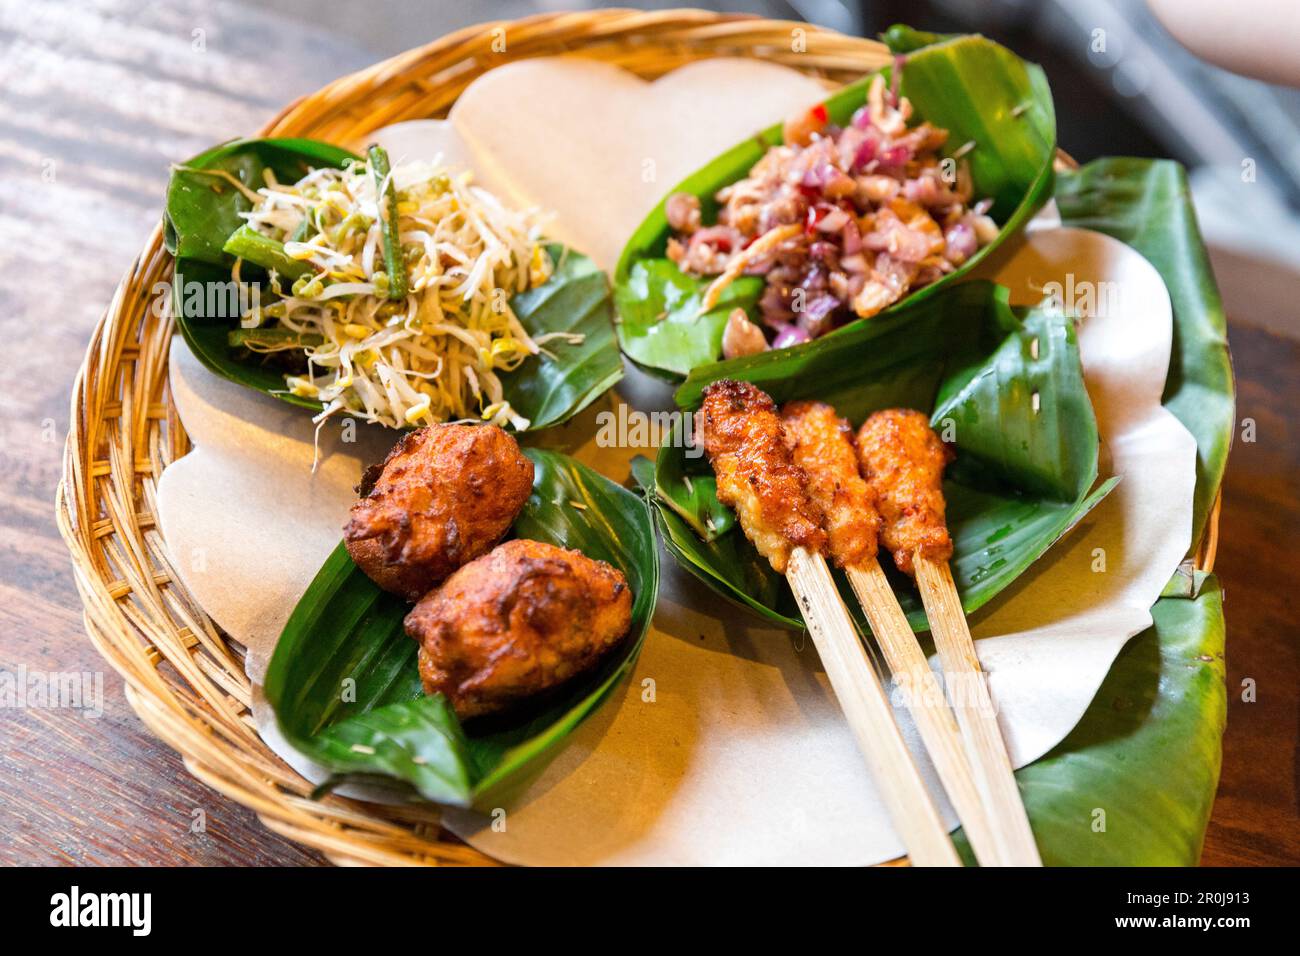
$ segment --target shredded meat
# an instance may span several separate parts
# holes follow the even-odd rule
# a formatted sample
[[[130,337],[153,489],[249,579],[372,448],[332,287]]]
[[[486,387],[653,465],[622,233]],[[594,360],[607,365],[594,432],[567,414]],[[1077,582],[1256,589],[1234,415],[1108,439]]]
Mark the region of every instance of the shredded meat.
[[[918,553],[938,561],[951,559],[953,547],[945,522],[945,501],[942,490],[942,471],[954,455],[929,426],[928,418],[921,412],[903,409],[877,411],[862,425],[857,434],[857,448],[863,476],[876,494],[882,521],[881,539],[893,556],[896,566],[906,574],[914,574],[913,557]]]
[[[404,620],[408,634],[420,643],[419,670],[426,693],[444,693],[460,718],[466,718],[504,709],[520,699],[556,687],[592,667],[626,635],[631,619],[632,594],[624,575],[609,564],[542,542],[521,539],[509,541],[460,568],[416,605]]]
[[[379,468],[368,471],[359,490],[365,494],[353,507],[343,533],[350,554],[359,567],[385,589],[415,601],[460,566],[486,552],[506,534],[530,495],[534,476],[533,463],[522,454],[514,438],[495,426],[440,424],[410,432],[392,450]]]
[[[677,193],[670,197],[666,204],[665,213],[669,226],[675,231],[689,235],[699,229],[701,224],[701,209],[698,197],[688,193]]]
[[[724,360],[760,353],[768,349],[768,345],[761,329],[750,321],[742,308],[734,308],[723,331],[722,344]]]
[[[831,124],[824,106],[805,110],[786,121],[783,144],[770,148],[744,178],[722,189],[715,196],[719,209],[715,223],[701,227],[699,197],[676,192],[666,200],[666,218],[676,234],[669,239],[667,255],[690,275],[719,277],[709,288],[709,303],[740,274],[763,275],[766,287],[756,310],[774,349],[809,341],[850,320],[873,316],[914,290],[950,272],[998,235],[998,226],[988,217],[989,200],[972,203],[974,188],[966,159],[944,160],[939,151],[948,141],[948,132],[925,122],[909,127],[912,105],[877,76],[869,87],[867,102],[843,129]]]
[[[861,566],[874,559],[878,549],[879,516],[876,509],[874,493],[860,475],[850,427],[829,404],[799,400],[782,408],[782,423],[794,462],[808,475],[807,491],[813,502],[824,514],[830,555],[839,567]]]
[[[767,394],[751,384],[723,379],[706,388],[700,417],[705,449],[716,475],[718,499],[736,510],[744,532],[777,572],[784,573],[793,546],[820,553],[826,549],[826,536],[821,526],[822,516],[806,494],[807,477],[792,459],[774,403]]]

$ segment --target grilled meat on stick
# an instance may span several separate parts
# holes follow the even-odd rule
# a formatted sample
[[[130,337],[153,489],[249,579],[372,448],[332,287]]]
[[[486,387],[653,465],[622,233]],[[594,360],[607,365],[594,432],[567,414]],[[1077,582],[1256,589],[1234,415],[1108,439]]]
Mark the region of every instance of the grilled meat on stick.
[[[846,572],[896,682],[908,690],[907,705],[982,866],[998,863],[998,845],[980,796],[955,718],[945,703],[943,692],[876,558],[881,521],[877,508],[877,492],[862,478],[849,424],[824,402],[800,401],[787,404],[780,415],[794,463],[806,472],[808,496],[823,513],[832,560]]]
[[[821,515],[805,493],[806,475],[793,463],[772,398],[750,383],[722,380],[707,387],[701,412],[705,448],[716,475],[718,500],[736,510],[744,531],[761,555],[780,573],[786,573],[792,549],[798,546],[811,553],[821,553],[827,544]]]
[[[821,511],[807,494],[808,475],[794,461],[772,399],[752,384],[723,380],[706,388],[700,415],[705,450],[716,473],[718,499],[736,510],[742,529],[762,555],[789,580],[837,698],[914,865],[960,865],[957,856],[899,732],[885,693],[838,595],[822,554],[828,543]]]
[[[848,423],[839,417],[831,406],[821,402],[797,401],[785,405],[780,416],[794,463],[806,473],[808,497],[823,512],[831,557],[838,567],[864,566],[876,560],[880,522],[873,492],[861,477]]]
[[[937,562],[947,562],[953,554],[952,542],[945,524],[945,502],[942,490],[942,473],[954,455],[930,427],[928,418],[920,412],[903,408],[874,412],[860,428],[857,437],[857,448],[863,475],[875,494],[883,521],[882,540],[901,572],[914,575],[914,557],[919,554]]]
[[[1014,775],[948,562],[954,549],[946,526],[941,474],[953,455],[931,428],[927,416],[914,410],[894,409],[873,413],[858,431],[857,445],[862,473],[876,495],[882,518],[882,540],[900,570],[916,579],[949,685],[960,683],[964,693],[956,714],[997,842],[998,859],[1005,865],[1042,865]]]

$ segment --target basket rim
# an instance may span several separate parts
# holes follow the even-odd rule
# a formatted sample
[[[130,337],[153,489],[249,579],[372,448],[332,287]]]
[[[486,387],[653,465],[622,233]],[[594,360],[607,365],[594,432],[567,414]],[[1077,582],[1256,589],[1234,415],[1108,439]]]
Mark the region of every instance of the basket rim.
[[[252,809],[266,827],[341,864],[496,865],[493,860],[441,829],[437,807],[381,808],[333,795],[311,800],[312,786],[264,745],[251,720],[251,689],[239,651],[193,600],[173,570],[153,508],[156,482],[167,466],[190,449],[167,383],[168,348],[175,328],[170,317],[154,315],[147,306],[153,282],[171,272],[160,222],[124,274],[94,329],[72,385],[68,431],[55,499],[56,523],[70,553],[87,635],[99,654],[122,676],[128,703],[150,731],[182,756],[188,772],[228,798]],[[303,130],[322,130],[320,138],[349,141],[348,131],[385,125],[409,114],[439,115],[472,78],[517,58],[578,54],[611,62],[650,77],[691,61],[730,54],[772,58],[798,29],[820,48],[787,65],[824,78],[863,72],[864,60],[887,57],[882,44],[800,22],[692,9],[652,11],[618,8],[572,13],[550,13],[470,25],[340,78],[289,103],[265,124],[258,135],[310,135]],[[1197,570],[1211,571],[1217,542],[1220,500],[1216,502],[1194,562]],[[516,51],[502,57],[484,40],[504,29]]]

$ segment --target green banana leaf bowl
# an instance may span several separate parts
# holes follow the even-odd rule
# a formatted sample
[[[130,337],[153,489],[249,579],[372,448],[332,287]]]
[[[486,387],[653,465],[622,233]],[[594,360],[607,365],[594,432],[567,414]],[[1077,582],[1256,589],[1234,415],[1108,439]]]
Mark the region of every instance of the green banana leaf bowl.
[[[283,370],[240,344],[240,296],[232,293],[232,270],[237,258],[224,248],[243,223],[241,216],[252,204],[235,182],[252,191],[264,186],[268,170],[281,182],[295,182],[312,168],[341,167],[361,157],[328,143],[304,139],[245,139],[217,146],[174,168],[169,185],[165,218],[165,244],[176,260],[173,278],[173,312],[179,329],[193,353],[215,374],[286,402],[319,412],[320,402],[290,393],[285,384]],[[526,331],[534,338],[551,332],[577,337],[553,351],[554,357],[532,356],[517,369],[501,374],[504,396],[533,432],[565,422],[618,382],[624,373],[613,330],[610,290],[607,279],[587,256],[552,242],[546,248],[556,269],[545,283],[512,296],[509,304]],[[256,283],[266,275],[264,270],[244,261],[240,281]]]
[[[1219,777],[1226,702],[1224,679],[1225,631],[1221,585],[1197,557],[1212,552],[1213,518],[1233,433],[1235,397],[1223,309],[1192,207],[1185,171],[1175,162],[1115,157],[1052,173],[1055,116],[1042,72],[979,38],[942,38],[895,26],[883,37],[896,53],[905,53],[900,86],[922,117],[958,131],[951,143],[974,139],[993,131],[1020,156],[994,209],[1003,242],[1049,198],[1054,198],[1065,225],[1096,230],[1128,244],[1157,268],[1169,291],[1174,311],[1173,351],[1163,402],[1196,439],[1198,445],[1191,554],[1152,609],[1154,625],[1127,643],[1080,723],[1053,751],[1016,773],[1044,860],[1049,865],[1193,865],[1198,861]],[[677,394],[680,406],[693,407],[703,384],[725,374],[765,374],[762,385],[783,398],[801,397],[790,381],[825,355],[820,340],[792,348],[751,368],[716,366],[725,316],[737,305],[752,313],[760,288],[738,281],[716,310],[696,319],[703,283],[682,275],[664,255],[668,229],[662,203],[631,237],[614,275],[620,346],[633,362],[651,374],[685,384]],[[800,626],[783,584],[734,530],[729,512],[717,504],[705,468],[675,448],[665,448],[655,462],[637,461],[633,472],[655,495],[655,519],[666,548],[681,566],[732,602],[781,627]],[[766,147],[781,140],[776,127],[728,152],[670,191],[696,194],[707,218],[717,189],[743,175]],[[914,293],[871,321],[923,320],[951,291],[931,286]],[[969,561],[965,573],[958,571],[965,607],[974,608],[1015,575],[1005,568],[976,581],[980,561]],[[986,57],[986,99],[976,105],[957,95],[948,103],[932,103],[927,95],[940,90],[969,90],[962,75],[971,55]],[[936,425],[942,425],[944,385],[932,378],[917,390],[893,380],[894,399],[936,411]],[[971,557],[982,550],[977,536],[959,539],[976,512],[966,512],[960,471],[949,486],[958,520],[958,548]],[[858,104],[865,84],[853,84],[826,102],[833,119],[842,118]],[[838,399],[845,414],[861,414],[887,399],[871,395]],[[1087,496],[1050,506],[1085,511],[1095,500]],[[985,152],[976,179],[998,166]],[[1024,489],[1006,483],[999,492],[1020,499]],[[1030,118],[1023,126],[1006,123],[1011,111]],[[853,323],[827,337],[858,336]],[[960,286],[965,275],[955,275],[946,284]],[[1050,543],[1049,532],[1031,550]]]
[[[898,69],[900,93],[912,101],[915,121],[925,120],[950,131],[946,152],[964,150],[977,196],[992,199],[991,215],[1000,228],[997,238],[940,280],[914,291],[883,314],[923,302],[963,279],[1009,237],[1015,234],[1051,196],[1056,136],[1055,112],[1043,71],[982,36],[937,37],[896,27],[885,37],[897,54],[895,66],[881,71],[887,78]],[[712,310],[701,313],[701,300],[710,280],[683,274],[665,252],[670,232],[666,211],[667,196],[684,192],[698,197],[706,224],[717,215],[716,192],[743,177],[769,148],[784,141],[780,122],[716,158],[670,191],[629,239],[613,276],[619,340],[623,352],[643,370],[670,381],[680,380],[697,367],[717,361],[722,355],[722,335],[729,314],[739,306],[755,319],[763,278],[744,275],[728,287]],[[843,126],[864,102],[873,74],[840,90],[823,103],[830,121]],[[795,346],[781,351],[796,352],[808,346]]]
[[[626,638],[590,673],[581,676],[521,710],[461,723],[442,694],[425,696],[418,676],[417,645],[405,632],[402,622],[411,605],[375,585],[353,562],[341,543],[300,599],[282,633],[267,671],[265,690],[283,734],[296,749],[333,773],[329,784],[361,780],[397,788],[443,804],[492,808],[532,778],[580,723],[604,703],[632,669],[648,629],[659,588],[658,554],[647,503],[642,495],[624,489],[566,455],[552,451],[526,449],[536,468],[533,491],[510,534],[577,550],[613,565],[625,574],[633,595],[632,621]]]

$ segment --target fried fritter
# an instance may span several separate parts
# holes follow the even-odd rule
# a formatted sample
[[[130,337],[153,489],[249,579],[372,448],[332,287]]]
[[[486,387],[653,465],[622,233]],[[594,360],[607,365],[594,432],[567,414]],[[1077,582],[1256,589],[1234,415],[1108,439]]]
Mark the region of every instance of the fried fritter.
[[[821,402],[797,401],[785,405],[781,412],[782,426],[795,464],[808,475],[807,493],[823,514],[830,555],[839,568],[863,566],[877,557],[880,522],[874,494],[861,476],[850,425],[829,405]]]
[[[876,494],[882,521],[881,537],[900,571],[913,575],[913,556],[918,553],[937,561],[945,561],[952,557],[953,547],[945,522],[946,503],[942,491],[942,471],[954,455],[930,427],[928,418],[921,412],[904,409],[878,411],[869,417],[857,433],[857,448],[863,476]]]
[[[518,699],[555,687],[589,668],[624,637],[631,621],[632,594],[624,575],[609,564],[546,543],[519,539],[504,543],[456,571],[436,590],[424,597],[405,618],[406,632],[420,643],[419,670],[426,693],[444,693],[459,716],[465,718],[504,709]]]
[[[752,384],[723,379],[705,388],[700,418],[705,449],[717,477],[717,499],[735,509],[745,534],[779,574],[784,572],[794,545],[816,553],[824,552],[827,538],[822,528],[822,515],[806,494],[807,477],[793,461],[772,398]]]
[[[359,490],[365,495],[353,507],[344,533],[348,549],[355,563],[381,587],[415,601],[459,567],[491,549],[508,531],[530,495],[534,476],[534,464],[522,454],[514,438],[495,426],[440,424],[410,432],[392,450],[382,464],[368,471]]]

